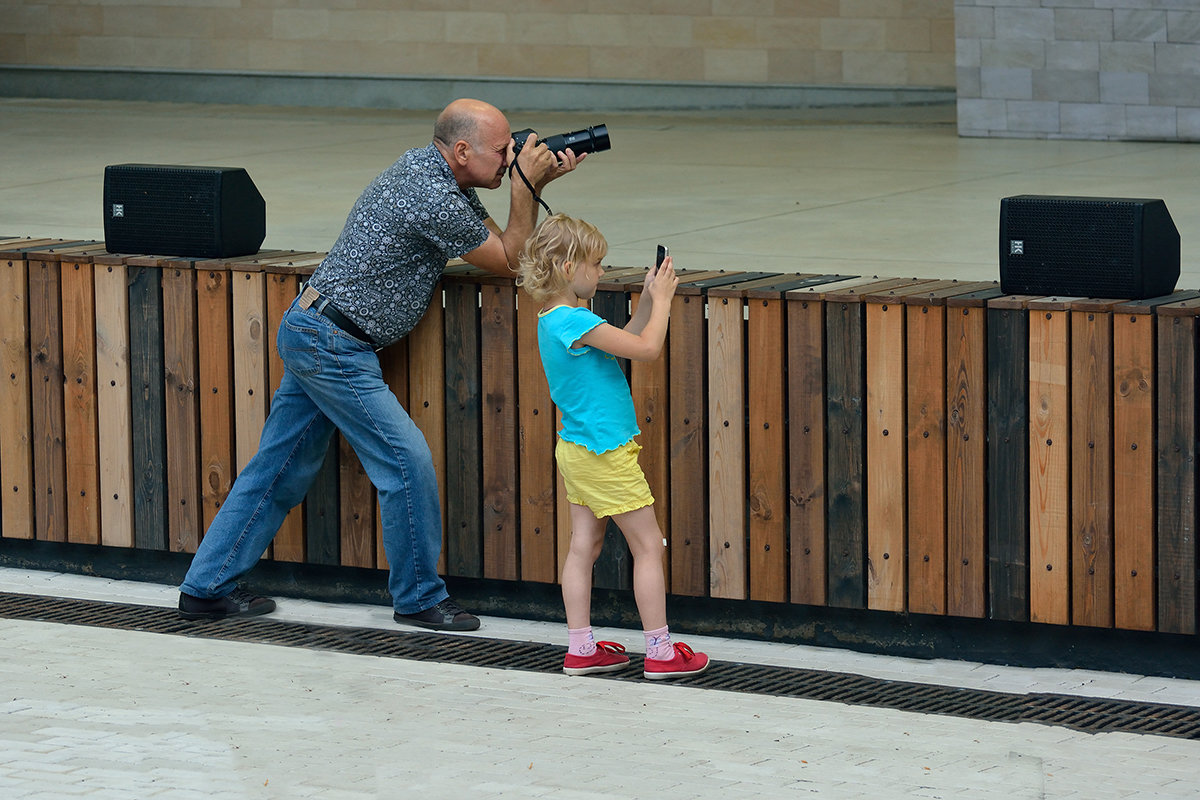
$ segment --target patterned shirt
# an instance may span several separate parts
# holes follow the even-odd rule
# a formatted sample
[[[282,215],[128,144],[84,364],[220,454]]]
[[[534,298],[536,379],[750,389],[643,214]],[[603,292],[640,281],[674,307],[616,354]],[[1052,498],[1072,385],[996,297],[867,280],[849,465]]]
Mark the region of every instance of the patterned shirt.
[[[490,234],[484,221],[488,216],[473,187],[462,191],[440,151],[432,144],[410,150],[368,185],[352,208],[340,237],[310,279],[310,286],[331,299],[334,306],[371,336],[377,346],[391,344],[409,333],[423,317],[447,261],[478,248]]]

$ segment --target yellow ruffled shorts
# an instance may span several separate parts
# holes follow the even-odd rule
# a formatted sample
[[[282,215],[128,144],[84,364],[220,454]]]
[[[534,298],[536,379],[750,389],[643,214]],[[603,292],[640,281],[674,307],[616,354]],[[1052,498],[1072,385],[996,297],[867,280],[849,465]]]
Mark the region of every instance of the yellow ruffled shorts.
[[[568,501],[572,503],[588,507],[598,519],[628,512],[655,503],[648,484],[638,461],[641,446],[632,440],[617,448],[600,454],[595,453],[581,445],[559,439],[556,446],[555,456],[566,487]]]

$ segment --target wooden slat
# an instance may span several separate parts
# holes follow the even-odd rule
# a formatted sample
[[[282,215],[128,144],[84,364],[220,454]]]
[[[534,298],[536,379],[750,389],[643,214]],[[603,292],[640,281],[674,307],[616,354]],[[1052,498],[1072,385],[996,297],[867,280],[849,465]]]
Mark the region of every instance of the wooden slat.
[[[867,603],[869,608],[896,611],[904,610],[906,595],[906,496],[905,443],[905,306],[899,302],[881,303],[866,303],[866,393]]]
[[[1029,438],[1029,366],[1030,360],[1028,316],[1022,301],[1007,305],[999,300],[989,301],[987,323],[988,426],[987,501],[989,615],[997,620],[1025,621],[1029,619],[1030,557],[1029,550]]]
[[[1048,307],[1035,301],[1029,305],[1029,396],[1030,418],[1029,438],[1030,556],[1030,619],[1035,622],[1066,624],[1070,623],[1070,402],[1069,369],[1070,337],[1068,312],[1063,309]]]
[[[228,494],[236,472],[236,454],[234,425],[233,320],[231,273],[226,269],[209,268],[196,270],[197,314],[198,346],[199,416],[200,428],[199,455],[202,511],[200,517],[201,529],[207,530]]]
[[[1158,363],[1157,368],[1157,499],[1157,629],[1162,632],[1192,634],[1197,632],[1196,603],[1196,512],[1197,471],[1195,461],[1197,429],[1195,392],[1196,382],[1196,343],[1197,331],[1195,309],[1167,307],[1160,309],[1157,328]]]
[[[149,260],[150,265],[139,264],[137,259],[131,259],[128,271],[129,291],[133,461],[134,465],[134,543],[139,549],[167,549],[166,442],[163,343],[163,313],[160,268],[154,260]]]
[[[375,490],[359,459],[345,437],[339,434],[333,438],[339,448],[338,459],[340,483],[339,499],[340,521],[340,563],[344,566],[371,568],[376,567],[376,552],[375,535],[377,514]]]
[[[409,386],[409,351],[407,339],[403,339],[377,352],[385,382],[402,407],[408,406]],[[377,488],[375,494],[376,511],[375,520],[375,558],[377,567],[381,569],[388,568],[381,506]]]
[[[630,361],[629,366],[629,382],[640,432],[639,443],[643,448],[638,458],[655,500],[654,507],[655,515],[669,551],[670,541],[666,534],[672,527],[670,493],[670,437],[671,431],[669,407],[669,340],[659,357],[650,361]],[[640,287],[635,287],[630,299],[630,311],[635,313],[641,298]],[[663,551],[665,585],[670,586],[670,553]]]
[[[756,298],[747,299],[748,313],[747,339],[749,350],[748,378],[752,391],[748,392],[749,429],[748,434],[749,568],[749,596],[755,600],[785,602],[789,599],[788,522],[788,492],[785,381],[787,358],[784,302],[780,297]]]
[[[272,397],[283,379],[284,366],[277,349],[277,334],[284,314],[299,293],[299,279],[298,275],[281,272],[268,272],[265,283],[266,301],[266,321],[264,331],[267,347],[268,386]],[[270,549],[272,559],[279,561],[305,562],[305,531],[304,504],[300,503],[291,509],[284,519]]]
[[[1113,316],[1113,459],[1114,593],[1114,625],[1120,629],[1153,630],[1155,625],[1155,571],[1154,536],[1156,515],[1155,498],[1155,410],[1156,394],[1154,317],[1144,313],[1133,313],[1118,309]]]
[[[946,612],[957,616],[982,617],[987,613],[987,590],[985,582],[987,569],[987,424],[988,389],[986,312],[981,305],[958,304],[955,298],[948,298],[946,313],[946,469]],[[1011,394],[1024,392],[1024,384],[1007,388]],[[1017,444],[1024,449],[1026,440],[1022,436]],[[1020,362],[1025,363],[1025,354],[1022,350]]]
[[[746,452],[744,363],[744,310],[741,302],[727,297],[710,298],[708,321],[709,443],[710,597],[743,599],[748,596],[747,573],[747,523],[745,515],[746,479]]]
[[[946,448],[947,356],[946,308],[942,305],[927,303],[908,307],[905,331],[907,429],[906,433],[907,459],[908,610],[915,613],[946,614],[946,574],[947,452]]]
[[[1110,308],[1070,311],[1071,337],[1071,563],[1072,581],[1071,622],[1076,625],[1111,627],[1113,623],[1113,514],[1112,501],[1113,391],[1112,317]]]
[[[323,461],[309,489],[305,502],[305,542],[306,564],[336,565],[340,563],[340,504],[339,443],[340,435],[335,433],[328,447]]]
[[[515,353],[515,285],[507,283],[481,286],[481,382],[484,401],[482,419],[483,521],[484,577],[503,580],[517,580],[520,574],[519,533],[516,508],[518,468],[516,360]]]
[[[0,263],[0,354],[3,358],[3,374],[0,380],[0,536],[16,539],[34,539],[34,525],[31,398],[31,360],[28,320],[28,263],[22,258],[4,258]]]
[[[604,544],[593,568],[593,583],[597,588],[632,589],[632,558],[625,538],[613,520],[609,519],[605,522]],[[632,270],[619,271],[609,271],[593,299],[593,311],[613,326],[622,328],[629,322],[629,300],[626,283],[622,279],[622,275],[632,275]],[[628,381],[630,366],[628,361],[620,361]]]
[[[237,471],[241,472],[256,452],[267,413],[269,394],[267,379],[267,363],[269,346],[266,316],[265,276],[262,272],[231,272],[232,304],[233,358],[235,426],[235,448]]]
[[[848,299],[826,301],[826,359],[829,366],[826,377],[827,508],[828,606],[864,609],[866,603],[865,551],[866,505],[863,481],[865,462],[865,312],[861,302]]]
[[[447,472],[446,479],[446,571],[449,576],[483,577],[482,525],[482,485],[480,355],[479,349],[478,286],[459,280],[447,280],[445,286],[445,391]]]
[[[62,263],[62,303],[64,394],[64,436],[66,475],[67,541],[95,544],[100,543],[98,430],[96,384],[96,336],[93,264],[88,260]]]
[[[787,318],[789,453],[789,486],[790,602],[812,605],[825,605],[827,596],[825,458],[825,349],[823,303],[814,298],[798,297],[793,293],[788,295]]]
[[[36,538],[45,541],[67,541],[65,454],[64,449],[64,415],[61,310],[59,261],[50,259],[35,258],[28,264],[32,416],[32,440],[35,525]]]
[[[670,527],[667,533],[670,564],[670,592],[681,595],[704,596],[708,593],[709,559],[707,484],[707,447],[708,421],[706,403],[704,358],[706,342],[705,335],[704,301],[699,292],[689,293],[682,287],[673,299],[668,347],[671,414],[669,422],[670,487],[667,499],[670,506]]]
[[[100,509],[101,542],[107,546],[133,547],[134,543],[132,419],[132,399],[130,382],[129,315],[128,277],[126,265],[119,259],[104,264],[97,258],[94,275],[96,319],[96,358]]]
[[[555,436],[553,407],[539,355],[537,328],[539,305],[526,294],[517,295],[516,337],[517,390],[520,526],[520,573],[522,581],[553,583],[557,576],[555,522],[556,510],[556,470],[554,458]]]
[[[409,364],[408,373],[409,387],[408,410],[411,418],[424,435],[431,452],[439,488],[443,534],[443,544],[439,561],[439,572],[446,573],[446,549],[445,540],[447,509],[446,393],[443,389],[445,378],[445,344],[443,294],[443,287],[440,283],[434,290],[431,302],[422,320],[407,337]]]
[[[198,342],[201,338],[197,324],[196,274],[189,263],[185,265],[166,265],[163,270],[164,336],[167,484],[169,535],[169,550],[194,553],[200,541],[201,509],[199,454],[199,388]]]

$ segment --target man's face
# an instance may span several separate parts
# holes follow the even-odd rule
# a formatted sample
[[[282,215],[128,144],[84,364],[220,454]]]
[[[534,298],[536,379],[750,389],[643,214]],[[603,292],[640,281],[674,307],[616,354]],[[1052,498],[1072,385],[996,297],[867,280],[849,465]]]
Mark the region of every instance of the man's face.
[[[511,139],[511,131],[506,121],[495,120],[482,123],[479,127],[477,141],[472,144],[468,166],[470,185],[479,188],[496,189],[501,185],[509,163]]]

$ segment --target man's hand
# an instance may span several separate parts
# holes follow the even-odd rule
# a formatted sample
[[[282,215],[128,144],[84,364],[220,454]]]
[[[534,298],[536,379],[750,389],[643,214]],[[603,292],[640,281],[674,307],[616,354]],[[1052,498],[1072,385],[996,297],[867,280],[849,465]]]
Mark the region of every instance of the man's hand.
[[[531,133],[525,142],[517,158],[518,167],[539,193],[546,184],[574,170],[579,163],[585,158],[586,154],[577,156],[569,148],[556,156],[546,145],[538,140],[536,133]],[[510,142],[510,161],[512,146]]]

